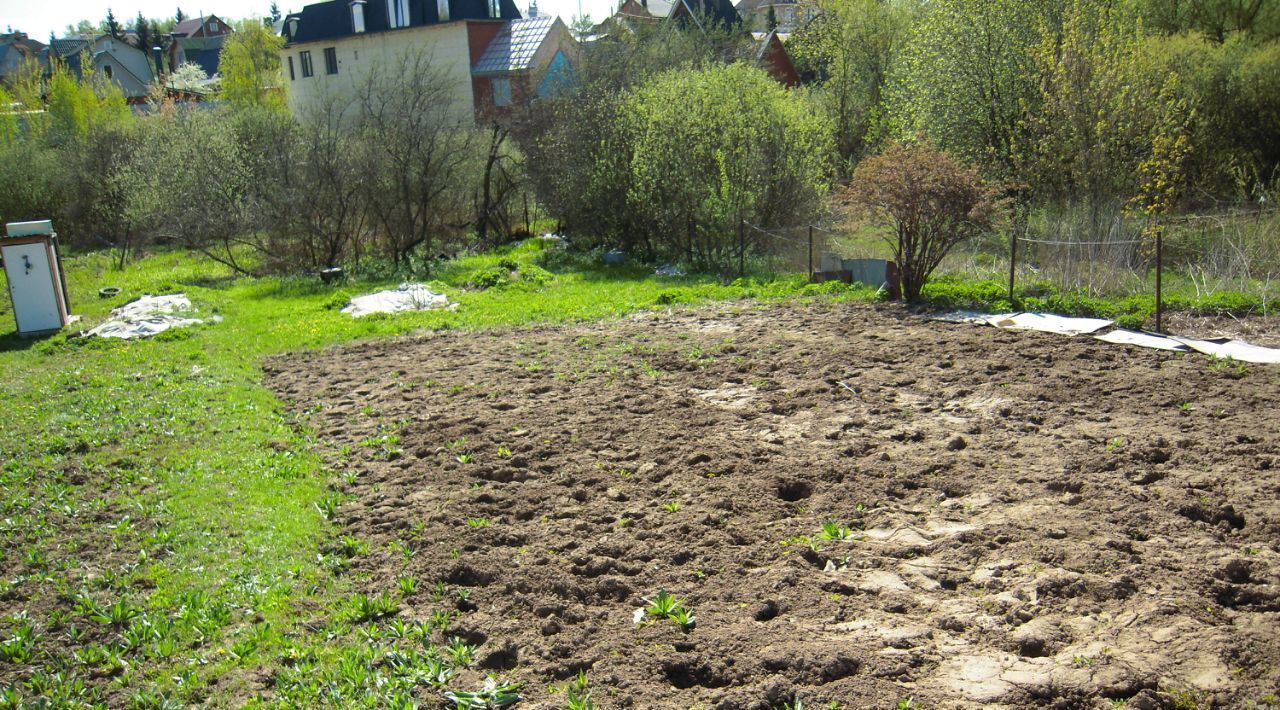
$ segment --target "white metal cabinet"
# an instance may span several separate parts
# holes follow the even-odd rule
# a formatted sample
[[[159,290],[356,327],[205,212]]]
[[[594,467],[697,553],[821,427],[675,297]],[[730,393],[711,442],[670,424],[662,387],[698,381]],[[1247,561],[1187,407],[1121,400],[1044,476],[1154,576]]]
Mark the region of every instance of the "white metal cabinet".
[[[68,321],[67,301],[56,252],[56,239],[49,221],[30,223],[10,223],[7,230],[8,237],[0,240],[0,256],[3,260],[18,333],[23,336],[54,332],[62,328]]]

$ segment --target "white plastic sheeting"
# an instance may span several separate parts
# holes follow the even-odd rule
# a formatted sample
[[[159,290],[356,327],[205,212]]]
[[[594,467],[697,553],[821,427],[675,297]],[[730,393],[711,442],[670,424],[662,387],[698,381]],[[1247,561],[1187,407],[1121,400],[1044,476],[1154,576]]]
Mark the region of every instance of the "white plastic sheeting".
[[[971,324],[988,325],[993,315],[972,311],[958,310],[931,315],[930,319],[937,321],[961,324]]]
[[[1119,329],[1115,329],[1094,338],[1104,342],[1180,352],[1196,351],[1213,356],[1260,364],[1280,364],[1280,349],[1258,346],[1243,341],[1224,338],[1204,340]],[[985,324],[1008,329],[1031,330],[1069,335],[1091,334],[1113,325],[1113,321],[1104,319],[1064,317],[1051,314],[1031,313],[1017,313],[992,315],[969,311],[953,311],[932,315],[931,320],[956,323]]]
[[[184,327],[200,323],[202,320],[181,315],[193,312],[194,308],[184,293],[159,296],[145,295],[131,302],[112,310],[107,321],[88,331],[86,335],[127,339],[149,337],[174,327]]]
[[[1050,314],[1025,312],[998,314],[987,314],[960,310],[942,313],[931,316],[933,320],[956,323],[984,324],[1002,328],[1018,330],[1031,330],[1069,335],[1076,335],[1094,333],[1115,323],[1111,320],[1091,318],[1081,318],[1067,317]]]
[[[1091,334],[1114,324],[1111,320],[1104,319],[1067,317],[1050,314],[1036,313],[1017,313],[991,316],[988,322],[991,325],[1002,328],[1020,330],[1031,330],[1068,335]]]
[[[1109,343],[1131,345],[1154,349],[1185,352],[1191,350],[1188,346],[1174,338],[1150,333],[1117,329],[1103,335],[1095,336],[1098,340]]]
[[[446,296],[432,291],[424,284],[406,284],[392,290],[386,290],[353,298],[340,312],[356,317],[360,317],[375,313],[392,313],[449,308],[450,304]]]
[[[1179,337],[1174,339],[1192,349],[1205,354],[1223,358],[1230,358],[1243,362],[1262,364],[1280,364],[1280,349],[1262,347],[1242,341],[1223,338],[1208,340],[1201,340]]]

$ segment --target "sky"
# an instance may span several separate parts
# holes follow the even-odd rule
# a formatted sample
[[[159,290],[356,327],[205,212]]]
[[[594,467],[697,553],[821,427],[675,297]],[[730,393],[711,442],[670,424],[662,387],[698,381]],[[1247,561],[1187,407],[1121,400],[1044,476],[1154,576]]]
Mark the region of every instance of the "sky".
[[[147,18],[172,17],[179,6],[187,16],[214,14],[221,18],[230,20],[267,15],[271,0],[0,0],[0,29],[22,31],[34,39],[46,41],[51,31],[62,37],[68,24],[74,24],[81,19],[101,21],[110,7],[122,25],[129,26],[140,10]],[[579,7],[597,22],[608,15],[619,0],[538,0],[540,13],[559,15],[568,24],[579,12]],[[308,0],[277,0],[282,12],[300,9]],[[523,13],[529,0],[514,0]]]

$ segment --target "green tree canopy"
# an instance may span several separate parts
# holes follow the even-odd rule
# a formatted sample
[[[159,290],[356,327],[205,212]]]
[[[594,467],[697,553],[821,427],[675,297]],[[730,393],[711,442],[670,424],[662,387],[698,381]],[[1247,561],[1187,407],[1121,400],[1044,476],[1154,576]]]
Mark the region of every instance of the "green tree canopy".
[[[832,147],[829,123],[806,103],[753,66],[741,63],[702,70],[676,70],[657,76],[631,93],[624,103],[625,129],[631,141],[629,201],[643,207],[650,229],[667,257],[681,259],[698,268],[724,268],[738,251],[737,235],[741,219],[768,226],[789,225],[810,217],[827,190]]]
[[[1039,40],[1041,27],[1058,27],[1062,3],[1046,3],[1039,0],[933,0],[921,17],[894,73],[889,100],[892,124],[896,136],[905,140],[925,133],[941,148],[985,167],[986,171],[1004,178],[1014,174],[1014,155],[1025,110],[1034,110],[1038,96],[1034,63],[1028,49]]]
[[[221,97],[236,107],[260,106],[283,109],[285,104],[283,92],[283,80],[279,52],[283,45],[283,39],[273,33],[260,22],[244,21],[238,24],[235,32],[228,36],[220,53],[219,66]]]

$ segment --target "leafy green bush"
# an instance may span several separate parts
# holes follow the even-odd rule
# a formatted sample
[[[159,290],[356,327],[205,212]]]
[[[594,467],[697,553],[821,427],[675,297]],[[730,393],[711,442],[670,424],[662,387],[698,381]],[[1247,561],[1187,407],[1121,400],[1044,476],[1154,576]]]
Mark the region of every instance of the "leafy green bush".
[[[645,235],[659,259],[685,261],[695,269],[726,270],[737,260],[739,220],[768,225],[803,223],[820,205],[829,180],[832,147],[831,126],[808,105],[754,66],[742,63],[699,70],[674,70],[647,81],[625,99],[621,123],[632,147],[627,181],[613,187],[627,192],[628,201],[641,217],[631,229]],[[773,245],[759,244],[752,251],[770,251]]]
[[[944,275],[926,283],[921,293],[922,300],[927,304],[936,308],[987,311],[1009,311],[1013,306],[1009,303],[1007,286],[989,280],[971,281],[952,275]]]

